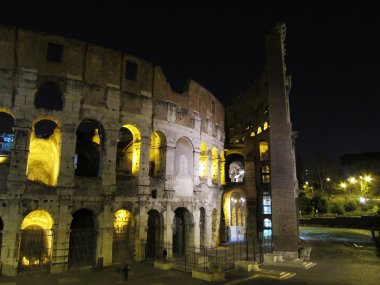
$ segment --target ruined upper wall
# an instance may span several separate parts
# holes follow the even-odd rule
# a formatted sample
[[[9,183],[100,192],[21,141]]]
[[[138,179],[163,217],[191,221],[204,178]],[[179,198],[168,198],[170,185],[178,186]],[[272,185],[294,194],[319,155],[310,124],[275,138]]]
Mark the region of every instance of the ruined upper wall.
[[[56,35],[0,25],[0,68],[2,72],[2,88],[13,88],[12,80],[17,80],[11,75],[23,68],[37,71],[38,77],[37,81],[41,84],[45,81],[54,78],[64,81],[69,76],[73,76],[84,82],[83,95],[83,104],[99,106],[105,105],[104,99],[107,86],[111,85],[121,89],[120,111],[131,112],[131,104],[121,104],[126,101],[134,101],[132,112],[141,113],[141,110],[135,110],[139,105],[143,105],[142,101],[151,98],[158,103],[158,109],[153,108],[156,118],[166,120],[167,114],[161,112],[160,103],[174,105],[177,111],[187,117],[179,123],[192,128],[191,121],[194,121],[194,112],[198,112],[202,121],[211,121],[223,128],[224,124],[224,110],[220,102],[205,88],[191,80],[186,90],[181,94],[173,91],[160,67],[142,59],[117,51],[96,45]],[[62,48],[62,57],[59,63],[47,60],[47,54],[49,43]],[[129,73],[133,72],[133,67],[137,68],[134,75]],[[132,71],[127,68],[128,63],[132,67]],[[86,94],[88,90],[92,91],[90,95]]]

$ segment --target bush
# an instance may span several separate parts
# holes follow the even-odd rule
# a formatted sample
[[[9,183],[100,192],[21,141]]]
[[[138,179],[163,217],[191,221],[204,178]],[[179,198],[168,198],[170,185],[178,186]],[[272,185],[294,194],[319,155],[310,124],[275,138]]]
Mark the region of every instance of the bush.
[[[347,212],[352,212],[356,210],[357,208],[357,202],[354,200],[347,200],[349,201],[345,201],[344,206],[344,210]]]
[[[302,193],[299,196],[299,209],[304,213],[310,213],[312,210],[312,206],[311,199],[307,197]]]
[[[342,203],[336,202],[332,202],[330,205],[330,212],[333,213],[340,215],[344,214],[343,213],[343,207]]]
[[[319,213],[327,213],[328,205],[328,200],[326,198],[318,196],[314,196],[312,199],[312,205],[313,205],[315,209],[317,209]]]

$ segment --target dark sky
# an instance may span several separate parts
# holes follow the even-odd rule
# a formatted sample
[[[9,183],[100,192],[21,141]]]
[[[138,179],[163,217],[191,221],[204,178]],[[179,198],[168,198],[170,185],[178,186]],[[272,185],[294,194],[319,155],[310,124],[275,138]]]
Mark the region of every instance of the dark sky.
[[[151,61],[161,66],[175,90],[182,91],[185,81],[190,78],[202,84],[224,103],[244,89],[258,78],[264,66],[264,34],[278,22],[287,22],[287,70],[292,75],[291,106],[293,129],[299,133],[297,141],[297,153],[302,156],[318,151],[336,157],[345,154],[380,150],[380,1],[224,1],[220,0],[210,1],[122,1],[122,3],[107,1],[98,4],[94,1],[64,1],[8,1],[1,5],[1,23],[33,28],[95,43],[126,52]]]

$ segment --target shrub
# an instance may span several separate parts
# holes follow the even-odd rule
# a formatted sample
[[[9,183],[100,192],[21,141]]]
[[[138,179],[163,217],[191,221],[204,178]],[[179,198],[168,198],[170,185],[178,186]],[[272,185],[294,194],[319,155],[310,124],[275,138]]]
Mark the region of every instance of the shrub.
[[[314,196],[312,199],[312,205],[317,209],[319,213],[327,213],[328,205],[328,200],[326,198],[318,196]]]
[[[312,209],[312,206],[311,199],[307,197],[306,197],[303,193],[299,195],[299,209],[304,213],[310,213]]]
[[[330,205],[330,212],[333,213],[341,215],[343,214],[343,207],[342,203],[336,202],[332,202]]]
[[[354,200],[347,200],[349,201],[345,201],[344,206],[344,210],[348,212],[351,212],[356,210],[357,208],[357,202]]]

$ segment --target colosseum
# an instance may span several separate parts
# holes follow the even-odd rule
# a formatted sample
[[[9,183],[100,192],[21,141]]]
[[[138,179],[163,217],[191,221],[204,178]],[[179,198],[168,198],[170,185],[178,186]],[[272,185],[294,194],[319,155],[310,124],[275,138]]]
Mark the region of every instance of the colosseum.
[[[261,262],[264,254],[295,258],[298,252],[298,229],[296,203],[298,187],[295,174],[294,137],[291,126],[288,103],[290,80],[285,68],[285,25],[279,25],[266,36],[266,66],[260,79],[236,98],[232,104],[224,107],[206,88],[190,79],[182,93],[173,92],[160,66],[134,56],[89,43],[51,34],[14,27],[0,26],[0,225],[1,274],[12,276],[25,272],[64,272],[78,268],[90,268],[123,264],[128,261],[161,261],[164,248],[171,265],[179,267],[183,260],[191,260],[192,265],[222,261],[225,269],[237,259]],[[224,258],[234,249],[234,259]]]

